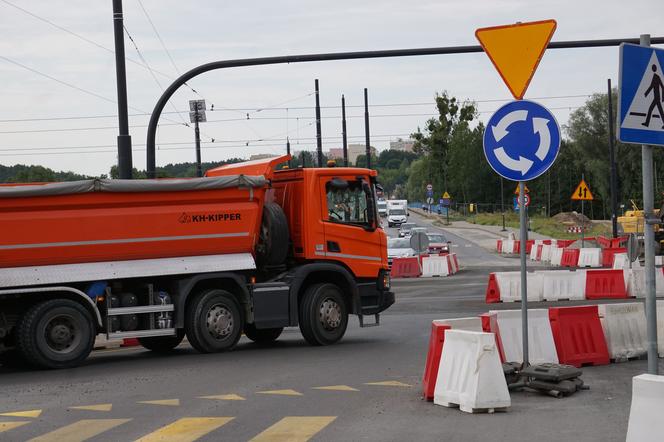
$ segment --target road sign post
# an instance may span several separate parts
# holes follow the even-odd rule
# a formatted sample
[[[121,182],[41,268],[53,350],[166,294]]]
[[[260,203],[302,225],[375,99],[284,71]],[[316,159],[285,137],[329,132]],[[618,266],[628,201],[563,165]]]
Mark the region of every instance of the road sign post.
[[[643,197],[644,219],[645,279],[647,335],[648,373],[658,375],[657,330],[656,298],[655,287],[655,248],[654,224],[660,221],[654,216],[653,161],[653,145],[664,146],[664,111],[661,100],[664,89],[663,79],[664,50],[650,48],[650,34],[640,35],[640,46],[623,43],[620,47],[620,58],[618,114],[618,140],[627,143],[641,144],[642,154]],[[661,117],[657,120],[652,118],[655,113]]]
[[[206,122],[206,116],[205,111],[206,109],[205,100],[189,100],[190,112],[190,120],[195,126],[195,139],[196,161],[196,177],[203,177],[202,170],[201,155],[199,122]]]
[[[488,121],[483,140],[485,157],[494,171],[504,178],[519,182],[518,201],[520,220],[521,308],[523,355],[523,367],[528,366],[528,326],[527,275],[526,248],[528,235],[526,181],[536,178],[546,172],[552,165],[557,157],[560,146],[560,129],[554,117],[548,109],[536,103],[522,100],[531,79],[556,28],[556,22],[551,20],[478,29],[475,35],[517,101],[510,102],[499,109]]]

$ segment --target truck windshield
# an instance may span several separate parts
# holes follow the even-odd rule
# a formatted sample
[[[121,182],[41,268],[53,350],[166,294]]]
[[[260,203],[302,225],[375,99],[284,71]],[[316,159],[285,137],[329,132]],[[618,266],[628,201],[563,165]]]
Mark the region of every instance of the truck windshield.
[[[404,209],[390,209],[389,212],[390,215],[405,215],[406,213]]]
[[[341,189],[335,188],[328,182],[326,186],[328,213],[328,217],[329,221],[359,225],[368,225],[367,208],[367,197],[362,188],[362,183],[359,181],[349,181],[347,189]]]

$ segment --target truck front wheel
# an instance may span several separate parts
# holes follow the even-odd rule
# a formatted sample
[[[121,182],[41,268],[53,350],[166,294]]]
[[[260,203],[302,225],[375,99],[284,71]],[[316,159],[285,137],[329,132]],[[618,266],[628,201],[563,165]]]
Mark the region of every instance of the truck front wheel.
[[[74,367],[86,359],[94,346],[95,332],[95,325],[91,314],[82,305],[67,299],[54,299],[35,305],[26,312],[19,323],[17,333],[17,348],[25,359],[33,365],[44,368],[63,368]]]
[[[330,345],[340,340],[345,333],[348,322],[348,310],[341,292],[336,285],[329,283],[323,283],[309,286],[300,301],[299,324],[302,335],[310,345]]]
[[[175,336],[160,336],[152,337],[138,338],[139,343],[146,349],[159,353],[166,353],[171,351],[181,343],[184,337],[184,330],[179,329]]]
[[[185,320],[185,328],[187,337],[191,345],[201,353],[209,353],[225,351],[233,348],[240,338],[243,327],[243,320],[238,303],[229,292],[218,289],[210,289],[200,293],[188,304]]]

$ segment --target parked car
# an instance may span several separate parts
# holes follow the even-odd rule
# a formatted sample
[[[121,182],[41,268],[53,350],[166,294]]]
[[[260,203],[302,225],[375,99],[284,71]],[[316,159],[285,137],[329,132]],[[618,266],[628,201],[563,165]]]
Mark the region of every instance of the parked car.
[[[404,223],[400,225],[399,233],[399,237],[405,238],[409,238],[411,234],[412,229],[416,227],[416,223]]]
[[[429,243],[428,252],[433,254],[438,253],[445,252],[449,252],[449,247],[450,243],[444,235],[439,233],[434,233],[426,232],[429,239]]]

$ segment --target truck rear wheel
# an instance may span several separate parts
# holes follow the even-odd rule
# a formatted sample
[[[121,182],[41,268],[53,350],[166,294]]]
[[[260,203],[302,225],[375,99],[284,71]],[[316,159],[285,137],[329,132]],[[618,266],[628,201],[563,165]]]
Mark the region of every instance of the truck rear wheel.
[[[245,335],[251,340],[256,343],[261,344],[268,344],[272,343],[277,340],[283,331],[283,327],[275,328],[261,329],[257,329],[254,324],[245,324],[244,331]]]
[[[243,327],[243,318],[237,301],[229,292],[218,289],[210,289],[199,293],[191,302],[187,308],[185,320],[185,328],[187,337],[192,346],[201,353],[209,353],[225,351],[233,348],[240,338]]]
[[[178,330],[176,336],[160,336],[152,337],[138,338],[139,343],[146,349],[159,353],[165,353],[169,352],[179,345],[184,338],[185,333],[184,330]]]
[[[340,289],[336,285],[329,283],[323,283],[309,286],[300,301],[299,324],[303,336],[310,345],[330,345],[340,340],[345,333],[348,322],[348,310]]]
[[[21,354],[30,364],[44,368],[64,368],[73,367],[85,360],[93,348],[96,331],[92,316],[84,307],[73,301],[66,299],[54,299],[35,305],[26,312],[19,323],[17,333],[17,347]]]

